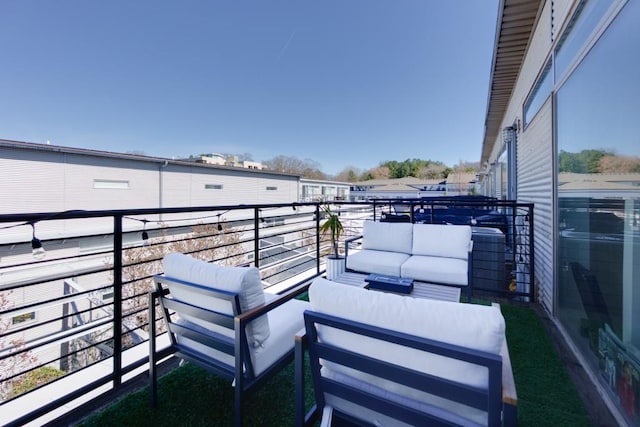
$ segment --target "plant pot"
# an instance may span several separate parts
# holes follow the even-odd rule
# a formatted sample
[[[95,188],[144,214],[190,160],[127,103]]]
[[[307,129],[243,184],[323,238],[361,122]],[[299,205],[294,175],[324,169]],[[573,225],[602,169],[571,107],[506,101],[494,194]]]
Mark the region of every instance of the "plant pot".
[[[326,278],[329,280],[335,280],[339,276],[345,272],[345,257],[326,257]]]

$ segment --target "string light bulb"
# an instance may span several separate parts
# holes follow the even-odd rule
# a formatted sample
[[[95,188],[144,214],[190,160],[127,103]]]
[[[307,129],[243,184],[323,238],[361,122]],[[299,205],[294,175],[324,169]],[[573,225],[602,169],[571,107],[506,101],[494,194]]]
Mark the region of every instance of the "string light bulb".
[[[223,227],[221,223],[220,222],[220,218],[221,214],[217,214],[217,229],[218,231],[222,231],[223,229]]]
[[[42,245],[41,241],[36,237],[35,232],[35,224],[31,222],[32,230],[32,241],[31,239],[32,253],[33,257],[37,259],[42,259],[46,256],[46,252]]]
[[[148,232],[146,230],[146,223],[149,221],[145,220],[142,220],[143,224],[143,230],[141,234],[141,237],[143,241],[143,246],[149,246],[149,241],[148,243],[149,236]]]

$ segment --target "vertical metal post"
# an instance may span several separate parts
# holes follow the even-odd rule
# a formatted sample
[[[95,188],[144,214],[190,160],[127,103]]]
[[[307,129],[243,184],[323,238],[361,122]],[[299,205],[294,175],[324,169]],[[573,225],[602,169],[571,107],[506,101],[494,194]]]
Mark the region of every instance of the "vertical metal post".
[[[316,224],[315,222],[316,236],[316,263],[317,273],[315,274],[320,274],[320,229],[319,231],[320,225],[320,206],[318,202],[315,207],[315,216]]]
[[[155,304],[156,294],[159,298],[161,294],[159,291],[149,292],[149,299],[148,303],[149,307],[149,360],[150,362],[149,367],[150,389],[150,403],[153,408],[157,405],[157,374],[155,357],[156,353],[156,331],[155,327],[156,323]]]
[[[529,243],[530,281],[529,293],[531,302],[535,302],[535,292],[534,288],[535,278],[535,264],[534,241],[534,215],[533,204],[528,204],[529,226]]]
[[[256,207],[254,210],[254,266],[259,268],[260,264],[259,255],[259,238],[260,216],[260,209]]]
[[[122,215],[114,215],[114,221],[113,250],[114,262],[113,267],[114,281],[113,285],[114,291],[113,331],[113,344],[114,348],[113,369],[113,377],[114,387],[118,387],[121,384],[122,366],[122,292],[123,240]]]

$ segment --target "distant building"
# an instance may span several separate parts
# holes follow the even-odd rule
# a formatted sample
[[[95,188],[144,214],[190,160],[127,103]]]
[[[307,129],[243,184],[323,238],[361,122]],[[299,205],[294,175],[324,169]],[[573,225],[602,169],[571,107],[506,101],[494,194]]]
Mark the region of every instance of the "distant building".
[[[350,184],[342,182],[301,178],[300,181],[300,189],[299,202],[330,201],[348,201],[350,192]]]
[[[258,162],[250,161],[246,160],[240,161],[237,156],[225,156],[221,154],[214,153],[210,154],[202,155],[195,159],[196,163],[202,163],[207,164],[224,166],[245,168],[250,169],[256,169],[260,170],[265,169],[262,163]],[[193,159],[184,159],[190,161],[194,161]]]
[[[450,173],[447,179],[421,179],[409,176],[409,177],[390,179],[381,179],[362,181],[351,184],[350,191],[350,200],[355,201],[364,201],[372,199],[393,199],[449,196],[466,195],[475,194],[476,190],[476,173]]]

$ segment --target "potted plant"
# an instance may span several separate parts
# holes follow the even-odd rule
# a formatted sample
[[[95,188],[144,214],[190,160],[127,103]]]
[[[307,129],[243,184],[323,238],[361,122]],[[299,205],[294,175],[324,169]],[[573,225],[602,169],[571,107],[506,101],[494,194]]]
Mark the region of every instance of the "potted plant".
[[[340,255],[338,247],[339,239],[344,230],[343,226],[340,220],[339,214],[332,211],[329,205],[326,204],[321,208],[324,215],[324,221],[320,227],[319,230],[323,235],[330,234],[331,246],[334,252],[326,257],[326,276],[328,280],[333,280],[341,274],[345,272],[345,261],[344,257]]]

